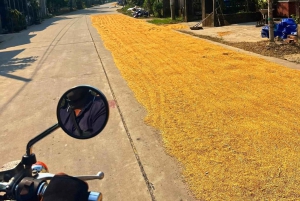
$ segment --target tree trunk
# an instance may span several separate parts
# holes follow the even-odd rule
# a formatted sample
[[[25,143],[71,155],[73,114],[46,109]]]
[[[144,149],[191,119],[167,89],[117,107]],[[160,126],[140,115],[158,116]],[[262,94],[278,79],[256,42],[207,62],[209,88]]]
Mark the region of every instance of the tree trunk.
[[[273,4],[273,0],[269,0],[268,3],[268,17],[269,33],[269,38],[270,42],[274,42],[274,27],[273,14],[273,10],[272,6]]]
[[[184,0],[184,21],[187,22],[188,21],[187,16],[187,0]]]
[[[174,20],[175,20],[175,1],[174,0],[170,0],[170,4],[171,14],[171,19]]]
[[[73,11],[73,0],[70,0],[70,11]]]
[[[300,5],[300,0],[297,0],[295,4],[296,4],[295,8],[296,6],[296,16],[299,20],[300,16],[299,11],[300,7],[299,9]],[[299,21],[298,23],[300,23]],[[298,27],[298,29],[299,29],[299,28]]]
[[[213,16],[212,14],[213,22],[213,27],[216,27],[216,23],[217,25],[216,20],[216,0],[213,0]]]

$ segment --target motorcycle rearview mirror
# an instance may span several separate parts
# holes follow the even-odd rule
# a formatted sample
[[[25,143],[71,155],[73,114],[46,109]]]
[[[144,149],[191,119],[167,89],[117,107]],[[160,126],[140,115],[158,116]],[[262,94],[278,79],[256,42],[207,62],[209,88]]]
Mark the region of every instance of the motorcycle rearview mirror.
[[[103,93],[99,90],[91,86],[85,85],[81,85],[70,89],[65,92],[60,99],[57,106],[57,117],[59,126],[70,136],[74,138],[81,139],[88,139],[93,137],[99,134],[103,130],[107,123],[109,116],[109,105],[107,100]]]

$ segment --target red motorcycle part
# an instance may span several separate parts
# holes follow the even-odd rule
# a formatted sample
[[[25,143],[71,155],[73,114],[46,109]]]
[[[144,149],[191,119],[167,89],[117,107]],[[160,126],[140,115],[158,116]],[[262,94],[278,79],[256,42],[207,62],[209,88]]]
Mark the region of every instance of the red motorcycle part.
[[[37,161],[36,163],[32,165],[32,170],[37,172],[38,173],[49,173],[49,170],[46,164],[40,161]]]

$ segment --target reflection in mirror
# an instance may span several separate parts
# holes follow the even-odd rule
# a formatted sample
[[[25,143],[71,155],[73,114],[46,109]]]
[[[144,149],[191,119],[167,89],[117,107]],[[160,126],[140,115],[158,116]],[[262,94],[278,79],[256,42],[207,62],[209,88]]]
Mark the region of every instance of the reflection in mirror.
[[[95,88],[88,86],[79,86],[74,88],[67,91],[61,98],[58,104],[57,111],[57,115],[59,124],[66,133],[73,137],[81,139],[85,139],[93,137],[101,132],[105,126],[107,122],[109,114],[109,110],[108,103],[104,95],[100,91]]]

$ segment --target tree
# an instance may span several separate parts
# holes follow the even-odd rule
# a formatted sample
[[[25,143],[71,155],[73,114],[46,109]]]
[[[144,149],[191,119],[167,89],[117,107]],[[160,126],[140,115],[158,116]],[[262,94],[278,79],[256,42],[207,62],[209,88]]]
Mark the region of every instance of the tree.
[[[296,18],[298,19],[298,23],[300,23],[300,19],[299,21],[300,17],[299,11],[300,7],[300,0],[296,0],[296,7],[295,5],[296,9]],[[299,29],[299,28],[298,27],[298,29]]]
[[[274,28],[273,13],[273,9],[272,4],[273,6],[273,0],[269,0],[268,5],[268,17],[269,33],[269,38],[270,42],[273,42],[271,43],[275,42],[274,39]]]
[[[170,5],[171,15],[171,19],[174,20],[175,20],[175,1],[174,0],[170,0]]]
[[[47,0],[46,2],[48,10],[51,13],[56,12],[62,7],[66,7],[68,4],[69,2],[70,4],[69,0]]]
[[[143,7],[147,10],[149,10],[147,11],[151,14],[154,13],[154,3],[157,1],[153,0],[144,0],[144,1]]]
[[[155,0],[153,3],[153,8],[152,6],[154,14],[154,15],[160,17],[162,17],[162,14],[161,14],[163,7],[163,3],[158,1],[159,0]]]
[[[132,5],[142,6],[144,4],[144,0],[128,0],[128,3]]]

